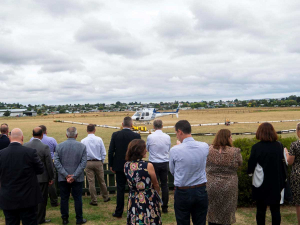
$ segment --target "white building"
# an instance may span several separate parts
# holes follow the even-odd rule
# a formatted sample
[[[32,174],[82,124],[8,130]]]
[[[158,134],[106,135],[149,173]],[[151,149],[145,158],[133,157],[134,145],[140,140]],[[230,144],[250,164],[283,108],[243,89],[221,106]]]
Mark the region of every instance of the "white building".
[[[27,109],[0,109],[0,117],[4,115],[3,114],[7,111],[10,111],[11,112],[10,116],[12,117],[16,117],[16,116],[20,117],[25,116],[35,116],[38,114],[34,111],[27,111]]]

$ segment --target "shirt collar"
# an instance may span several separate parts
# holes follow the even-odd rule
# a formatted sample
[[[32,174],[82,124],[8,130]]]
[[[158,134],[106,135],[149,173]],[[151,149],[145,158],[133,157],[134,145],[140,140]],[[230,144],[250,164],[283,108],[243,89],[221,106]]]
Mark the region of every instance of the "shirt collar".
[[[155,134],[157,132],[158,133],[162,133],[162,130],[155,130]]]
[[[38,138],[33,137],[33,140],[35,140],[35,139],[40,141],[42,141]]]
[[[88,134],[88,136],[95,136],[95,134]]]
[[[182,143],[189,142],[190,141],[194,141],[194,138],[192,137],[187,137],[189,138],[185,138]]]
[[[131,128],[124,127],[123,130],[126,129],[131,130]]]

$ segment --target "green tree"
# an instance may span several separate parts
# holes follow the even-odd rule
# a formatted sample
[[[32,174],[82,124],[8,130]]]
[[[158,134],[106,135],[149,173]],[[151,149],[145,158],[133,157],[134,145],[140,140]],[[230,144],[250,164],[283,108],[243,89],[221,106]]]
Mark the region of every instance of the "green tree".
[[[43,114],[42,113],[41,109],[38,109],[37,114],[39,115]]]
[[[65,109],[61,108],[59,111],[59,113],[65,113]]]
[[[6,113],[5,111],[3,115],[7,117],[10,116],[11,112],[7,110]]]

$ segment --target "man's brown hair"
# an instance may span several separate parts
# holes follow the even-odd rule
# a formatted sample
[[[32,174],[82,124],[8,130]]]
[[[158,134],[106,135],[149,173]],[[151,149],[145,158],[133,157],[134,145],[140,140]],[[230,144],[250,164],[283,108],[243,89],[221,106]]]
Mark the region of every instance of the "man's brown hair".
[[[261,141],[267,141],[272,142],[278,140],[278,136],[272,124],[265,122],[266,123],[262,123],[258,128],[256,134],[256,139],[260,140]]]
[[[0,129],[1,134],[3,134],[7,133],[8,129],[8,125],[6,123],[2,123],[4,124],[1,124]]]
[[[47,129],[46,126],[42,125],[38,126],[42,129],[44,135],[45,134],[46,134]]]
[[[222,129],[218,131],[214,139],[213,144],[214,148],[216,149],[225,148],[227,146],[233,147],[232,140],[230,139],[231,135],[231,131],[227,129]]]
[[[142,159],[144,155],[146,148],[146,144],[144,140],[138,139],[134,139],[129,143],[128,148],[126,154],[125,160],[128,161],[134,161],[140,159]]]
[[[87,132],[93,132],[95,129],[95,124],[89,124],[87,127]]]

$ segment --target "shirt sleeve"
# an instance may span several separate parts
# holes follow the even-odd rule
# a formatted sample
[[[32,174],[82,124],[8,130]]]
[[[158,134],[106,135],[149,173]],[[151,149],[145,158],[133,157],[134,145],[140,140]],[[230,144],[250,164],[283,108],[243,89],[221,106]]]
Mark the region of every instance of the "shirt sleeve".
[[[289,152],[289,155],[294,156],[295,156],[297,150],[297,146],[295,142],[291,143],[291,144]]]
[[[146,146],[147,151],[149,152],[150,144],[150,139],[148,135],[147,139]]]
[[[102,162],[104,163],[106,156],[106,151],[105,146],[102,139],[100,139],[100,151]]]
[[[174,153],[174,149],[172,152],[172,148],[170,152],[169,165],[169,169],[172,175],[174,176],[175,164]]]
[[[57,141],[53,138],[53,153],[56,152]]]

